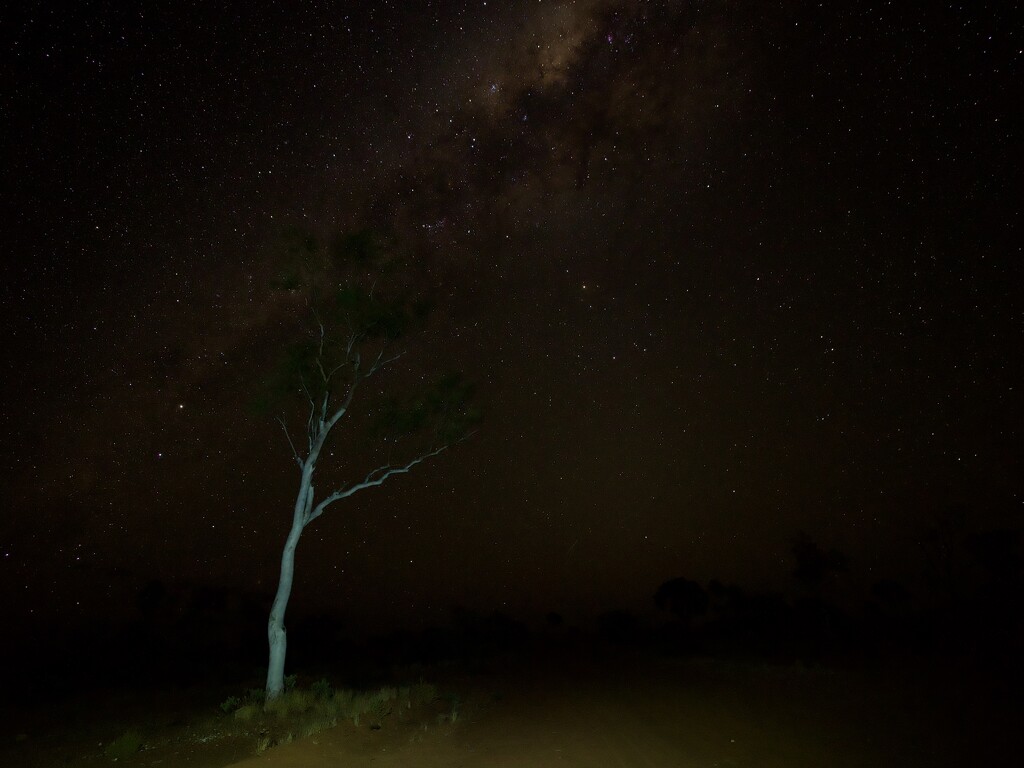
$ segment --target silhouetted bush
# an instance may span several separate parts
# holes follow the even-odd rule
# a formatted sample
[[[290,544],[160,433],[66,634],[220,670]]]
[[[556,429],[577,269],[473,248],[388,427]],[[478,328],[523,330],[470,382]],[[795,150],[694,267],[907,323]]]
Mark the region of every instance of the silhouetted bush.
[[[665,582],[658,588],[655,594],[655,603],[659,609],[671,611],[685,626],[689,626],[695,618],[703,616],[707,614],[710,602],[707,592],[696,582],[680,577]]]

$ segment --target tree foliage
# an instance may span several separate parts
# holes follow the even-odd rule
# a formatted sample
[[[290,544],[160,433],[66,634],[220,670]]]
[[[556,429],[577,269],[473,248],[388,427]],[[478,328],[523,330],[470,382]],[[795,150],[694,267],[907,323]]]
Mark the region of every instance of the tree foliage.
[[[393,351],[406,337],[426,327],[433,304],[409,279],[408,261],[392,236],[368,228],[335,235],[322,242],[305,231],[290,227],[281,231],[275,250],[281,262],[273,287],[300,298],[310,311],[304,337],[288,345],[280,362],[266,380],[255,404],[259,413],[278,413],[291,402],[320,403],[325,396],[334,399],[400,355]],[[432,437],[434,446],[453,442],[465,436],[480,420],[480,413],[470,405],[476,389],[457,373],[445,372],[415,393],[386,398],[373,420],[373,436],[391,442],[417,434]]]

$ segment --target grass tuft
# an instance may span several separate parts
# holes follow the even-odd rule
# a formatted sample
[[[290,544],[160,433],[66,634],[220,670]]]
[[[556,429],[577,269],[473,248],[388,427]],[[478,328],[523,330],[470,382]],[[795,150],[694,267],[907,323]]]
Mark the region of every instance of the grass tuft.
[[[317,699],[330,699],[332,695],[333,691],[331,684],[327,679],[321,679],[311,684],[310,691]]]
[[[109,759],[114,761],[125,760],[136,754],[141,748],[143,744],[142,736],[137,731],[129,730],[107,745],[104,749],[104,755]]]
[[[262,706],[255,704],[247,704],[240,707],[234,712],[234,717],[238,720],[244,722],[248,722],[258,718],[262,710]]]
[[[220,710],[226,715],[231,713],[238,709],[241,705],[241,700],[235,696],[231,696],[219,705]]]
[[[396,717],[416,717],[406,712],[412,708],[437,707],[439,701],[452,706],[444,715],[446,721],[454,722],[458,716],[457,700],[439,694],[436,686],[423,682],[404,687],[387,686],[370,690],[335,688],[324,678],[313,683],[308,689],[287,686],[280,696],[267,703],[263,689],[251,689],[240,697],[232,696],[220,705],[220,711],[231,716],[238,728],[256,738],[256,753],[260,754],[280,744],[285,744],[297,738],[308,738],[346,721],[353,724],[381,728],[395,712],[401,713]]]

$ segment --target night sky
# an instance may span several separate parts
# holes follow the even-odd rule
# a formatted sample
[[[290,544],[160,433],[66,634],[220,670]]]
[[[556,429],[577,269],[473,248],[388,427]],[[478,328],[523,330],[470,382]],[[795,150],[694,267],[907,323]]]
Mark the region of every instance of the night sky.
[[[276,234],[288,224],[322,235],[369,226],[391,231],[416,255],[415,280],[436,297],[435,315],[382,388],[455,367],[476,383],[485,420],[475,437],[415,472],[335,506],[300,542],[291,612],[331,610],[367,627],[444,620],[453,608],[584,615],[615,607],[652,608],[655,587],[676,575],[782,590],[792,584],[790,542],[801,532],[849,556],[848,587],[916,573],[920,534],[950,505],[962,505],[969,528],[1020,526],[1022,497],[1021,301],[1019,76],[1022,40],[1005,4],[660,1],[496,2],[83,2],[70,11],[36,1],[3,11],[3,211],[0,573],[4,601],[19,627],[72,626],[131,618],[136,593],[151,579],[272,596],[298,478],[281,426],[249,405],[294,327],[295,302],[272,289]],[[343,427],[337,434],[330,478],[353,481],[374,465],[373,446]]]

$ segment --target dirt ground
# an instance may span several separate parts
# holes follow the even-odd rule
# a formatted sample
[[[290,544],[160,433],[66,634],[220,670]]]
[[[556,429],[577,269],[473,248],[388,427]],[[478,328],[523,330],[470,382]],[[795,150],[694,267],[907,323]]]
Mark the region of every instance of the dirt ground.
[[[349,723],[256,754],[254,739],[217,726],[215,717],[201,727],[189,715],[186,701],[150,716],[146,748],[120,765],[270,768],[347,768],[362,766],[444,768],[483,766],[693,768],[897,767],[902,768],[1006,764],[1019,749],[1024,720],[987,686],[971,680],[970,670],[944,670],[946,681],[930,670],[897,667],[873,672],[698,660],[643,659],[625,656],[586,661],[569,656],[556,661],[492,663],[488,670],[469,675],[441,669],[438,689],[458,692],[457,705],[445,704],[415,718],[388,718],[378,730]],[[104,731],[81,720],[66,732],[38,727],[35,733],[5,738],[0,757],[3,766],[69,765],[84,768],[112,764],[95,745]],[[110,700],[96,708],[116,711],[119,703]],[[146,708],[137,700],[129,706],[139,714]]]
[[[937,699],[927,679],[868,679],[850,672],[756,665],[726,665],[716,662],[654,663],[628,661],[602,668],[549,670],[542,675],[511,674],[478,681],[461,717],[453,726],[406,732],[363,731],[355,739],[348,729],[335,729],[309,741],[287,745],[236,764],[240,767],[311,768],[346,766],[418,766],[424,768],[488,766],[685,768],[738,767],[761,768],[967,766],[1005,759],[1017,736],[1009,712],[1004,723],[982,714],[992,702],[963,698]]]

